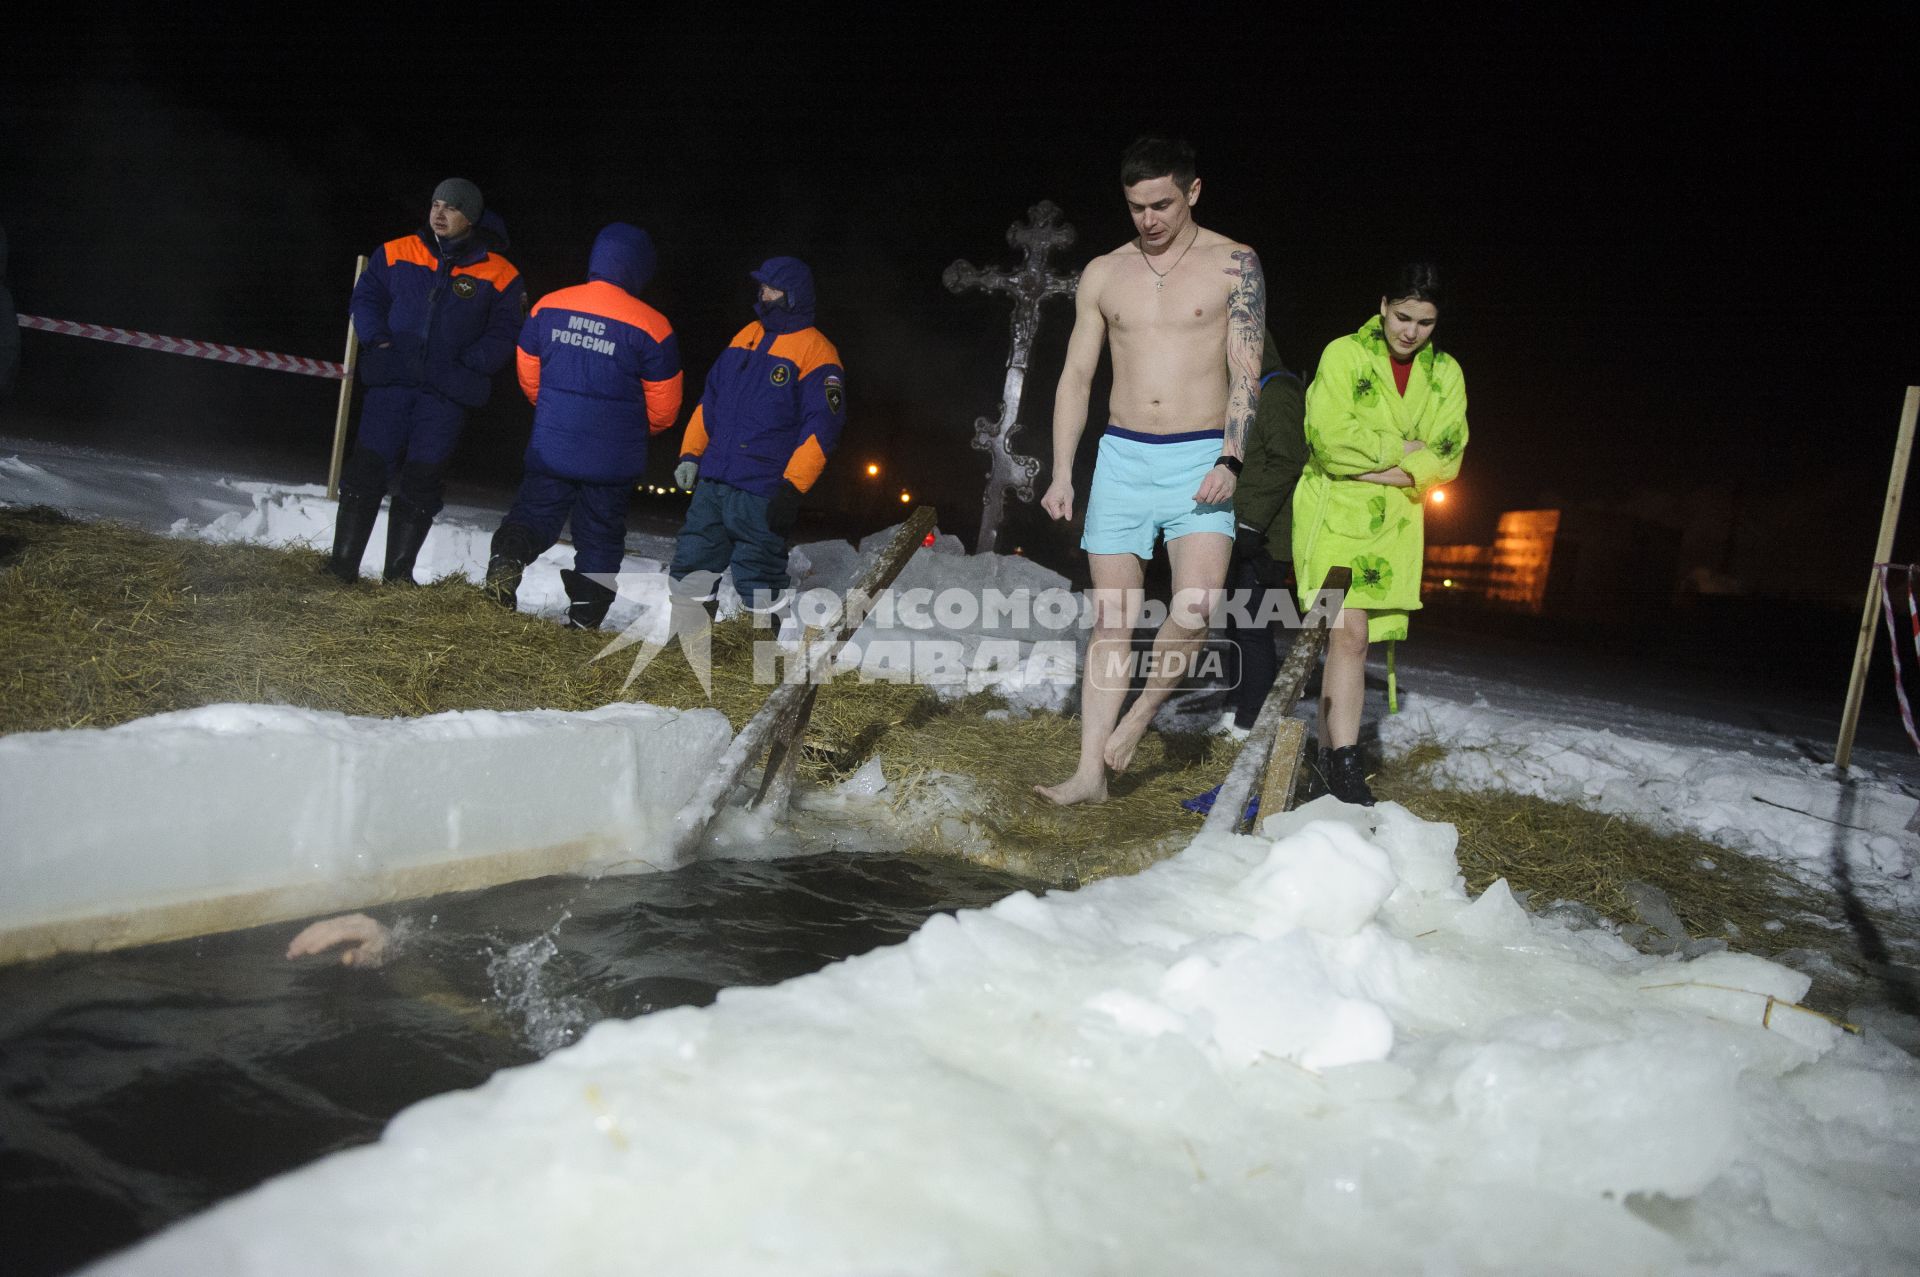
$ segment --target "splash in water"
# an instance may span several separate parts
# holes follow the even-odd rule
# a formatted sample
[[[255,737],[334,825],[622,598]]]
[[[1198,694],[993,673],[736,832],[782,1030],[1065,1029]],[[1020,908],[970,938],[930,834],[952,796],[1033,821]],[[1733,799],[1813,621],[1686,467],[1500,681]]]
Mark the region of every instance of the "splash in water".
[[[552,927],[534,938],[501,951],[490,950],[488,974],[494,997],[510,1025],[528,1048],[543,1056],[574,1041],[594,1017],[585,999],[557,993],[553,987],[557,974],[547,966],[559,951],[555,936],[571,915],[563,911]]]

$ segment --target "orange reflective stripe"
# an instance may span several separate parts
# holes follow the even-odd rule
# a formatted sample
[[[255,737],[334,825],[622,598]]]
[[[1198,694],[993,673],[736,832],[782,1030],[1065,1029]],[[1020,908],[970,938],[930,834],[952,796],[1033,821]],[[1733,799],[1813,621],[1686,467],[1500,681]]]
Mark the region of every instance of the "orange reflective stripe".
[[[592,281],[587,284],[562,291],[583,294],[584,301],[567,301],[569,308],[587,311],[628,324],[645,332],[657,342],[664,342],[672,333],[671,325],[660,312],[608,281]]]
[[[797,365],[798,376],[803,379],[822,365],[840,363],[836,347],[817,329],[809,328],[798,332],[778,335],[767,352],[774,356],[789,359]]]
[[[671,378],[663,381],[642,381],[651,433],[657,434],[671,427],[677,416],[683,397],[683,373],[676,372]]]
[[[785,469],[783,476],[804,494],[817,481],[825,466],[828,457],[815,436],[810,435],[794,453]]]
[[[389,241],[384,247],[386,260],[389,267],[403,262],[423,266],[430,270],[437,270],[438,260],[416,234]]]
[[[530,313],[537,314],[545,307],[564,309],[628,324],[645,332],[657,342],[662,343],[673,334],[669,321],[660,312],[607,281],[592,281],[586,284],[559,289],[542,297]]]
[[[525,396],[529,402],[537,405],[540,382],[541,364],[539,359],[516,346],[516,368],[519,384]]]
[[[708,434],[704,424],[703,405],[696,405],[687,425],[680,455],[698,457],[703,455],[708,443]]]
[[[439,260],[416,234],[387,242],[383,247],[388,267],[402,263],[417,265],[429,270],[438,270]],[[486,280],[502,291],[519,276],[518,270],[507,260],[493,253],[489,253],[478,262],[468,265],[455,266],[451,273],[455,275],[472,275]]]
[[[518,270],[507,260],[489,252],[480,262],[454,267],[451,273],[455,275],[470,275],[487,280],[502,292],[519,276]]]

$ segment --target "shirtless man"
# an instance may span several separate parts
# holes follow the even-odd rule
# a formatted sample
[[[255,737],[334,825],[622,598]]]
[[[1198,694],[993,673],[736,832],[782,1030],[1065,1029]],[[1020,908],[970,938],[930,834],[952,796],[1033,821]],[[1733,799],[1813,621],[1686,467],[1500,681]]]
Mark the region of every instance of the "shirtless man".
[[[1103,340],[1111,343],[1113,374],[1109,424],[1101,439],[1081,546],[1088,551],[1094,590],[1094,625],[1083,679],[1081,752],[1074,775],[1035,792],[1062,805],[1106,799],[1108,768],[1123,772],[1151,721],[1203,641],[1224,581],[1234,537],[1232,497],[1257,403],[1265,318],[1265,284],[1258,258],[1249,247],[1197,226],[1192,211],[1202,191],[1191,148],[1182,141],[1148,135],[1134,142],[1123,155],[1122,184],[1138,237],[1087,264],[1077,291],[1075,324],[1055,399],[1053,479],[1041,505],[1056,520],[1073,517],[1072,469]],[[1128,690],[1130,639],[1142,609],[1143,568],[1163,532],[1172,564],[1174,599],[1156,638],[1149,681],[1123,718],[1119,713]]]

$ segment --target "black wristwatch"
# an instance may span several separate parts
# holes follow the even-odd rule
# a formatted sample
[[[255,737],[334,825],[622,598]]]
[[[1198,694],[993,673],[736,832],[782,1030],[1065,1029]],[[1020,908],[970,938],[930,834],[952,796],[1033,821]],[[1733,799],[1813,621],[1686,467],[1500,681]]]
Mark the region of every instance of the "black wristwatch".
[[[1216,461],[1216,465],[1224,465],[1237,477],[1243,472],[1243,460],[1223,453]]]

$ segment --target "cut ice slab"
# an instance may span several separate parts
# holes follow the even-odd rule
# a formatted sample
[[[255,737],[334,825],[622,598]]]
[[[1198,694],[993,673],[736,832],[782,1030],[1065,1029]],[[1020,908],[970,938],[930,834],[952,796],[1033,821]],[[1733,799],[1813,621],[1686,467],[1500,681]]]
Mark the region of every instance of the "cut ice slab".
[[[0,956],[15,958],[176,938],[551,873],[639,866],[664,843],[683,797],[724,752],[733,734],[721,713],[618,703],[583,713],[463,711],[395,721],[273,706],[218,705],[145,718],[111,728],[12,734],[0,742],[0,879]]]

